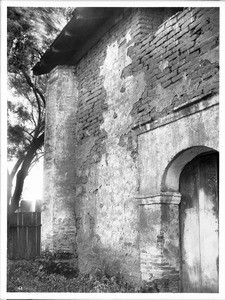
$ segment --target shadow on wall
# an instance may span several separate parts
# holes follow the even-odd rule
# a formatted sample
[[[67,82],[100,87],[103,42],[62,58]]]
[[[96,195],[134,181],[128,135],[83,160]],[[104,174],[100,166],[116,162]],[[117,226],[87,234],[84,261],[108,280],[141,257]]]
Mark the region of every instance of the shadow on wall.
[[[215,151],[215,149],[204,146],[194,146],[196,147],[191,147],[182,151],[178,153],[168,165],[164,173],[162,180],[162,191],[178,191],[179,189],[179,180],[181,172],[186,164],[196,157],[197,155],[208,152]]]
[[[123,279],[128,282],[136,285],[141,283],[140,263],[139,256],[139,248],[135,245],[130,243],[126,243],[120,251],[116,251],[111,248],[107,248],[101,245],[97,244],[92,246],[92,253],[90,253],[90,250],[84,251],[83,258],[79,257],[79,261],[78,265],[81,273],[85,272],[95,273],[98,269],[110,278],[114,276]],[[92,264],[89,263],[91,260]]]

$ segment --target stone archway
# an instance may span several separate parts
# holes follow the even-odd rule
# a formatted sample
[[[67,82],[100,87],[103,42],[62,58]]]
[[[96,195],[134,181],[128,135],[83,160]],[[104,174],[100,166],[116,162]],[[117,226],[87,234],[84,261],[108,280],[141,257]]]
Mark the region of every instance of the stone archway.
[[[181,151],[177,154],[175,156],[171,161],[166,168],[162,177],[161,190],[164,191],[179,191],[179,180],[181,172],[185,165],[198,155],[209,152],[214,151],[212,148],[204,146],[194,146],[192,147],[191,147]]]

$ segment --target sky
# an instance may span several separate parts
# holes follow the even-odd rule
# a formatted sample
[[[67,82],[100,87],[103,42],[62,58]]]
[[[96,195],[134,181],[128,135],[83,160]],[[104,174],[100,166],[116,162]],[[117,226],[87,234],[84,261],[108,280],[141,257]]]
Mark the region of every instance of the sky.
[[[43,197],[43,158],[40,159],[40,160],[31,170],[28,177],[26,178],[25,183],[22,199],[27,200],[33,201],[37,199],[42,199]]]
[[[39,162],[36,163],[31,170],[26,178],[24,183],[24,187],[22,196],[22,200],[27,200],[31,201],[35,204],[35,200],[39,199],[42,200],[43,198],[43,158],[40,158]],[[13,162],[8,162],[8,167],[9,171],[11,170],[15,163],[15,161],[11,161]],[[15,180],[14,178],[13,184],[15,184]]]

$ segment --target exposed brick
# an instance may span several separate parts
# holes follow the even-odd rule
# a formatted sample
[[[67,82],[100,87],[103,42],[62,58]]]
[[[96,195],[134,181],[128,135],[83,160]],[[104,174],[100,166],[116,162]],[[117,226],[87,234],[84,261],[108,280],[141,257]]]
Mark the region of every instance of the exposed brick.
[[[171,42],[167,47],[167,51],[170,51],[174,48],[179,44],[179,41],[177,40],[173,40],[175,41],[171,41]]]
[[[182,78],[181,74],[179,74],[173,77],[172,78],[172,83],[174,83],[180,80],[181,78],[182,80]]]
[[[176,24],[173,28],[173,29],[168,35],[168,39],[169,39],[177,34],[181,31],[181,28],[177,25]]]
[[[192,48],[195,44],[195,42],[193,41],[189,42],[189,43],[185,41],[184,42],[184,43],[180,45],[180,51],[183,52]]]
[[[155,46],[157,47],[162,44],[167,40],[167,36],[164,36],[156,42]]]
[[[169,62],[173,61],[174,59],[178,58],[179,54],[176,52],[174,53],[167,58]]]
[[[79,254],[90,268],[106,261],[116,273],[122,270],[126,277],[140,279],[140,269],[135,270],[135,264],[139,264],[139,249],[136,243],[140,243],[138,233],[132,229],[138,227],[136,204],[132,200],[137,189],[134,184],[136,173],[136,164],[134,157],[138,150],[133,146],[136,132],[131,130],[132,126],[144,123],[149,124],[173,113],[172,109],[175,104],[189,101],[198,96],[206,96],[212,93],[218,92],[219,85],[218,50],[218,14],[216,9],[188,8],[165,21],[167,14],[165,9],[165,15],[156,8],[153,15],[152,9],[143,8],[139,9],[129,9],[120,19],[119,23],[114,25],[107,34],[96,43],[80,61],[76,67],[76,75],[78,87],[73,99],[68,100],[68,104],[77,102],[74,119],[70,118],[64,129],[72,128],[69,143],[73,153],[77,158],[66,158],[73,170],[73,198],[69,199],[72,204],[64,214],[69,217],[74,212],[82,218],[76,232],[79,250]],[[148,274],[153,273],[163,277],[158,282],[159,291],[178,291],[179,272],[177,268],[163,261],[168,245],[164,242],[164,234],[158,233],[154,236],[158,243],[156,249],[161,251],[158,256],[148,252],[148,248],[141,250],[141,265]],[[114,61],[108,60],[108,50],[114,55],[113,44],[116,48]],[[60,179],[55,176],[54,180],[67,180],[67,170]],[[81,195],[74,197],[74,190],[78,190],[80,184]],[[117,222],[123,211],[122,225],[117,226]],[[62,183],[60,186],[67,196],[69,192]],[[121,186],[117,188],[114,184],[118,179],[118,173]],[[112,72],[114,76],[110,83],[106,79]],[[102,193],[104,201],[100,202],[98,194]],[[108,238],[107,234],[109,227],[113,234]],[[129,43],[125,37],[129,33],[131,37]],[[104,181],[108,184],[107,188],[101,187]],[[122,114],[126,116],[125,121],[120,119]],[[96,203],[103,208],[97,211]],[[54,193],[59,192],[56,184]],[[117,237],[112,245],[110,241]],[[120,75],[115,68],[120,68]],[[55,163],[54,170],[59,167]],[[100,225],[101,216],[104,221]],[[66,155],[62,150],[61,155]],[[126,159],[129,154],[131,159]],[[81,268],[86,270],[86,265]],[[98,237],[99,231],[102,236]],[[110,250],[115,247],[115,251]],[[61,168],[66,167],[62,164]]]
[[[176,39],[180,39],[182,37],[187,33],[189,33],[189,29],[190,28],[186,27],[185,28],[179,31],[175,36]]]

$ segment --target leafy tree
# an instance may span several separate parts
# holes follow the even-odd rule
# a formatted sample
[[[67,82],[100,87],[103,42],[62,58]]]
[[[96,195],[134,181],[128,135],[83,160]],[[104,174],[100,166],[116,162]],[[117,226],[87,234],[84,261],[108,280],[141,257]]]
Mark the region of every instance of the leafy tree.
[[[34,163],[38,160],[43,153],[44,134],[45,122],[45,85],[48,75],[43,75],[35,78],[32,73],[32,68],[42,56],[47,48],[71,17],[73,8],[57,8],[41,7],[37,8],[19,7],[8,7],[7,16],[7,44],[8,66],[8,161],[16,158],[16,162],[11,172],[8,172],[8,204],[9,211],[14,211],[18,208],[24,184],[25,179]],[[12,182],[16,176],[16,182],[14,191],[12,191]]]

